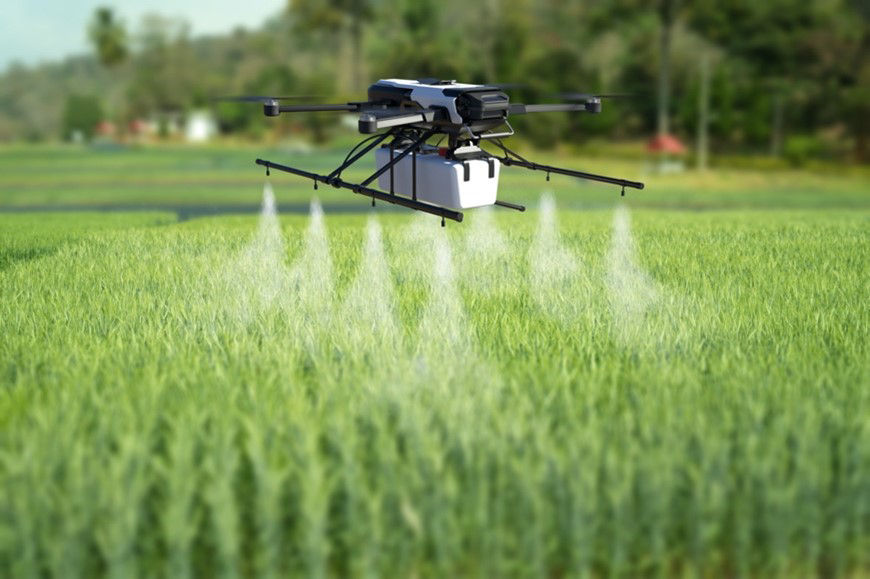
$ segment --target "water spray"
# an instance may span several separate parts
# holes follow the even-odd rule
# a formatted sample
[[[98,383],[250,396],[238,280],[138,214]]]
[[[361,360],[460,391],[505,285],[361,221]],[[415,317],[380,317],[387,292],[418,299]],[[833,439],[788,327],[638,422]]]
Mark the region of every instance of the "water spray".
[[[643,315],[657,300],[659,293],[655,283],[637,262],[631,230],[631,221],[629,211],[624,205],[619,205],[614,212],[611,242],[607,257],[608,266],[606,278],[611,309],[619,332],[623,335],[629,334],[638,326]]]

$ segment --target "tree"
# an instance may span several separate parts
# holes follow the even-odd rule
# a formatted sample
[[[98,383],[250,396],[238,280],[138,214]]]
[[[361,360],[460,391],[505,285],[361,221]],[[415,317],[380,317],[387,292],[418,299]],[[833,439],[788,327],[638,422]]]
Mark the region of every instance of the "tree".
[[[657,133],[661,136],[669,133],[670,83],[670,62],[671,42],[673,27],[678,0],[660,0],[659,6],[660,28],[659,38],[660,46],[660,52],[657,99]]]
[[[689,15],[692,26],[707,39],[723,48],[730,58],[747,63],[753,91],[749,98],[749,105],[763,101],[769,105],[768,118],[770,151],[774,156],[780,153],[787,125],[791,119],[800,119],[805,128],[815,125],[824,115],[832,100],[828,94],[837,92],[844,77],[854,77],[855,63],[864,59],[855,37],[866,27],[866,20],[842,0],[813,0],[802,2],[790,0],[735,0],[725,3],[714,0],[696,0]],[[767,90],[757,90],[761,85]],[[798,108],[803,103],[803,112]]]
[[[95,12],[93,19],[88,28],[88,37],[95,48],[101,63],[107,67],[113,67],[124,61],[128,55],[126,30],[122,22],[116,19],[111,8],[99,7]]]
[[[707,170],[709,147],[709,117],[710,85],[710,55],[703,53],[700,56],[700,74],[698,106],[698,115],[696,145],[696,165],[699,170]]]
[[[297,14],[301,24],[317,29],[332,30],[338,32],[348,31],[351,39],[353,55],[352,70],[350,75],[351,89],[356,91],[362,88],[364,63],[362,54],[363,26],[371,20],[374,14],[373,7],[370,0],[291,0],[289,8]]]
[[[137,40],[139,48],[136,61],[137,65],[128,86],[128,112],[134,115],[145,115],[157,112],[175,114],[183,110],[192,103],[201,74],[195,65],[189,41],[189,25],[183,20],[163,17],[156,14],[146,14],[142,20]]]
[[[387,78],[408,78],[412,79],[429,77],[445,79],[469,79],[469,64],[472,59],[459,59],[454,56],[458,53],[463,55],[468,46],[462,36],[463,30],[460,26],[450,27],[446,23],[456,21],[451,18],[452,7],[443,4],[436,0],[399,0],[389,5],[383,5],[380,15],[388,25],[384,27],[384,34],[372,43],[376,73]],[[439,34],[433,37],[432,30],[440,30]],[[483,65],[483,58],[479,64]]]
[[[93,136],[97,125],[103,118],[102,108],[99,99],[92,95],[84,95],[70,94],[67,99],[63,117],[63,132],[65,138],[70,138],[77,132],[83,135],[87,140]]]

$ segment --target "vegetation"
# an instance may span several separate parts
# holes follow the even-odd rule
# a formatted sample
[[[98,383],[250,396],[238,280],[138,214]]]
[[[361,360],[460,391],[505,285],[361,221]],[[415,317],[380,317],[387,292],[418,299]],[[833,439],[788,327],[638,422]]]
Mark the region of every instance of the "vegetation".
[[[347,131],[328,148],[316,150],[294,141],[255,145],[198,147],[168,146],[118,148],[110,147],[32,146],[0,147],[0,208],[75,206],[120,207],[158,205],[167,207],[257,205],[264,171],[252,162],[257,157],[295,162],[298,166],[326,174],[339,165],[360,135]],[[762,159],[742,157],[722,161],[742,168],[670,175],[646,174],[643,166],[650,163],[641,147],[634,145],[615,148],[597,143],[589,147],[549,152],[519,149],[521,153],[537,161],[645,181],[644,191],[627,191],[627,197],[635,206],[702,209],[719,208],[868,208],[867,185],[870,173],[866,168],[814,163],[812,172],[795,170],[787,163],[769,163]],[[500,176],[500,194],[504,199],[534,205],[542,187],[551,187],[561,207],[609,207],[620,192],[612,186],[556,177],[549,184],[542,173],[506,168]],[[314,191],[311,182],[281,174],[273,176],[283,206],[305,211]],[[347,191],[322,186],[316,193],[325,204],[342,206],[357,210],[368,201]],[[370,156],[343,173],[349,178],[363,180],[375,170]]]
[[[630,92],[639,98],[609,100],[602,116],[553,115],[532,124],[518,118],[518,126],[540,147],[603,135],[610,138],[647,137],[655,130],[674,132],[687,140],[708,138],[713,152],[782,152],[790,137],[812,141],[811,158],[867,160],[869,15],[862,3],[851,0],[694,2],[663,0],[654,3],[631,0],[537,2],[509,0],[469,3],[456,0],[346,1],[315,2],[298,0],[258,31],[238,30],[224,37],[190,38],[187,25],[151,15],[130,34],[111,12],[97,12],[90,32],[103,68],[94,57],[75,57],[62,64],[31,69],[11,68],[0,81],[0,140],[57,137],[65,95],[75,91],[103,95],[105,111],[121,126],[133,118],[175,114],[208,104],[209,96],[238,93],[291,93],[343,100],[358,99],[368,78],[433,76],[483,82],[528,82],[529,86],[512,90],[517,99],[547,99],[563,91]],[[265,130],[303,130],[323,137],[323,125],[337,121],[335,116],[311,117],[266,125],[255,106],[244,112],[236,105],[219,108],[223,130],[258,135]]]
[[[95,48],[99,59],[102,64],[109,67],[117,65],[122,62],[127,56],[128,49],[127,45],[126,30],[123,25],[119,22],[110,8],[100,7],[96,11],[88,30],[88,36]]]
[[[858,576],[870,572],[870,443],[868,382],[866,256],[870,247],[866,210],[634,211],[633,236],[625,210],[554,212],[547,202],[531,215],[472,213],[464,226],[441,229],[435,219],[397,214],[319,218],[229,217],[167,225],[165,216],[129,216],[80,217],[1,216],[0,238],[39,248],[47,235],[62,237],[51,253],[8,256],[0,275],[0,566],[15,577],[60,576],[539,576],[622,575]]]
[[[104,118],[99,98],[92,95],[83,95],[73,94],[68,97],[63,118],[63,136],[68,139],[76,135],[89,139],[94,135],[97,125]]]
[[[0,567],[11,576],[505,576],[862,576],[870,573],[870,370],[866,257],[870,248],[865,173],[854,168],[851,175],[752,170],[654,177],[620,209],[614,189],[505,170],[505,198],[530,202],[529,213],[469,211],[465,223],[441,229],[436,218],[394,211],[363,215],[295,215],[227,216],[178,222],[173,212],[0,214],[0,524]],[[177,207],[186,204],[251,203],[264,178],[251,167],[252,150],[165,148],[128,150],[22,146],[0,150],[0,206],[103,204]],[[275,176],[279,209],[308,203],[311,185]],[[323,199],[365,209],[367,200],[321,187]],[[342,151],[307,153],[304,165],[326,168]],[[538,199],[544,185],[553,187],[553,198]]]

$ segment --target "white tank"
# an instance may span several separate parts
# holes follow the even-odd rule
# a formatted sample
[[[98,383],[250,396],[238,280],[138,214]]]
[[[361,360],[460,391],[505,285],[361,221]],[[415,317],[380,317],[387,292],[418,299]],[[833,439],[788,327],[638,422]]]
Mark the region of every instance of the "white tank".
[[[419,201],[453,209],[467,209],[495,204],[497,194],[500,164],[497,159],[450,160],[442,157],[438,148],[427,146],[416,155],[416,196]],[[408,154],[393,167],[393,190],[395,194],[411,198],[412,192],[413,154]],[[378,170],[389,163],[391,154],[389,146],[382,146],[376,150],[376,159]],[[380,189],[389,193],[391,180],[389,169],[377,178]],[[402,150],[397,148],[393,152],[394,157],[400,154]]]

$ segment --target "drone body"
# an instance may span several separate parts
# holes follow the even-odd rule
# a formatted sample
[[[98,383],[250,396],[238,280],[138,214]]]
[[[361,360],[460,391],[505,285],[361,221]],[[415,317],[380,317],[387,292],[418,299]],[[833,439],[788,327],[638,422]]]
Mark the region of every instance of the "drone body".
[[[555,111],[599,113],[601,109],[600,97],[593,95],[578,95],[579,102],[528,105],[511,103],[508,95],[497,86],[465,84],[435,79],[406,80],[402,79],[382,79],[369,87],[367,101],[324,105],[281,105],[279,97],[233,97],[229,100],[262,102],[265,116],[277,116],[283,113],[336,111],[359,113],[359,133],[371,135],[349,152],[343,164],[326,176],[259,159],[255,162],[266,167],[294,174],[320,182],[370,197],[372,201],[381,200],[440,216],[443,224],[445,218],[461,222],[463,214],[458,210],[491,205],[497,205],[522,211],[525,207],[496,199],[501,165],[521,167],[551,173],[608,183],[619,186],[643,189],[643,183],[533,163],[523,158],[504,146],[501,140],[515,134],[507,118],[512,115]],[[360,184],[341,180],[341,172],[376,147],[376,172]],[[447,139],[447,146],[440,147],[427,144],[428,139],[439,136]],[[496,155],[480,147],[484,142],[494,144],[504,155]],[[382,191],[369,186],[376,178]]]

